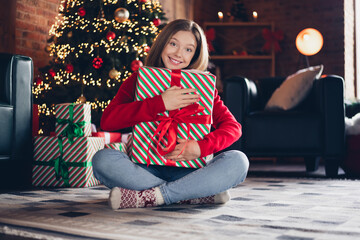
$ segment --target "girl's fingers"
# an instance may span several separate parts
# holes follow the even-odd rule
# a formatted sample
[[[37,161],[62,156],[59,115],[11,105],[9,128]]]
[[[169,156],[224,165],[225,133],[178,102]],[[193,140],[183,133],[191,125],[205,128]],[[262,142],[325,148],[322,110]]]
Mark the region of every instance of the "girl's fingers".
[[[181,95],[182,97],[182,99],[199,99],[200,97],[200,95],[198,94],[190,94],[192,95],[188,94],[190,95]]]
[[[173,86],[172,86],[168,89],[174,90],[178,90],[179,89],[180,91],[181,87],[175,85]]]
[[[183,142],[187,142],[187,140],[185,139],[179,138],[178,137],[177,142],[182,143]]]
[[[180,104],[192,104],[198,102],[198,99],[191,99],[187,100],[182,100]]]
[[[179,90],[180,93],[183,94],[193,93],[196,92],[196,89],[190,88],[187,88]]]

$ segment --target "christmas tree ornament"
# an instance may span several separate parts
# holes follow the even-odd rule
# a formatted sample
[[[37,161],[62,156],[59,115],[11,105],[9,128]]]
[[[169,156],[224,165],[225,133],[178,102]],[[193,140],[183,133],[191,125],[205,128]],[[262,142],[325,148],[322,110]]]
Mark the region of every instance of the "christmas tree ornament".
[[[107,40],[112,41],[114,38],[115,40],[116,34],[114,32],[110,31],[106,34],[106,36]]]
[[[49,69],[48,73],[51,77],[55,77],[56,73],[52,68],[50,69]]]
[[[128,10],[124,8],[117,8],[114,13],[114,17],[117,22],[121,23],[127,20],[128,20],[128,19],[130,15]]]
[[[114,68],[110,70],[109,73],[109,77],[112,79],[116,79],[118,77],[119,73],[115,68]]]
[[[82,103],[86,103],[86,98],[82,93],[81,95],[78,99],[77,98],[78,102]]]
[[[94,58],[92,63],[94,68],[97,69],[101,68],[103,63],[103,59],[99,57],[95,57],[97,58]]]
[[[86,15],[86,11],[84,7],[81,7],[79,8],[77,14],[78,12],[78,15],[82,17]]]
[[[153,22],[153,24],[157,27],[161,24],[161,20],[158,18],[154,18],[152,22]]]
[[[52,49],[51,44],[47,44],[45,48],[45,52],[50,53],[51,49]]]
[[[70,30],[67,34],[68,38],[71,38],[73,36],[73,32],[71,31]]]
[[[36,85],[42,85],[43,81],[40,77],[36,77],[35,80]]]
[[[131,63],[131,70],[135,72],[136,71],[141,67],[143,66],[143,65],[142,61],[138,60],[133,60]]]
[[[149,46],[145,46],[144,48],[144,52],[149,52],[150,51],[150,47]]]
[[[67,64],[65,68],[65,71],[68,73],[72,73],[74,70],[74,66],[71,64]]]
[[[141,3],[147,3],[149,1],[147,0],[140,0]]]

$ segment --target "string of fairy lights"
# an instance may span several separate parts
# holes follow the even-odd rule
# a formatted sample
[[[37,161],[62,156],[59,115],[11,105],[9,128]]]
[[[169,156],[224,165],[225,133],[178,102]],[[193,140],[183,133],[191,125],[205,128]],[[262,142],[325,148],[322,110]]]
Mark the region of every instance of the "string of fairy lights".
[[[125,66],[114,66],[109,73],[109,77],[105,79],[95,76],[91,71],[87,73],[82,73],[74,71],[74,67],[69,59],[79,59],[83,57],[94,59],[93,64],[94,68],[101,67],[102,59],[99,55],[99,48],[104,49],[106,54],[117,53],[127,54],[135,52],[137,61],[146,57],[150,47],[146,41],[137,41],[129,36],[156,36],[159,31],[158,26],[160,23],[159,19],[152,19],[140,15],[140,11],[147,11],[152,16],[162,12],[161,6],[158,0],[62,0],[59,9],[59,13],[48,34],[55,40],[48,44],[47,48],[50,56],[54,58],[56,63],[63,65],[65,67],[55,70],[51,69],[43,74],[42,78],[34,82],[33,89],[34,98],[37,98],[46,91],[51,91],[52,89],[50,82],[60,85],[67,85],[74,81],[81,83],[84,86],[92,86],[113,88],[117,86],[129,76],[132,72],[128,70]],[[92,34],[107,33],[106,38],[95,41],[83,41],[78,44],[72,41],[59,43],[56,40],[65,37],[69,38],[73,37],[74,32],[78,33],[83,32],[87,34]],[[91,19],[85,18],[86,10],[82,6],[89,2],[100,3],[100,11],[97,17]],[[55,106],[48,106],[45,102],[39,105],[39,114],[44,114],[47,116],[55,114]],[[93,102],[85,101],[95,109],[99,108],[103,110],[109,104],[110,100],[102,101],[95,99]],[[103,9],[112,5],[117,6],[124,6],[115,10],[113,19],[105,18]],[[139,9],[139,12],[132,12],[130,18],[126,7],[131,5],[132,9]],[[116,31],[118,36],[114,37],[115,34],[110,31]],[[82,99],[78,99],[77,102],[82,102]],[[121,17],[117,19],[116,14]]]

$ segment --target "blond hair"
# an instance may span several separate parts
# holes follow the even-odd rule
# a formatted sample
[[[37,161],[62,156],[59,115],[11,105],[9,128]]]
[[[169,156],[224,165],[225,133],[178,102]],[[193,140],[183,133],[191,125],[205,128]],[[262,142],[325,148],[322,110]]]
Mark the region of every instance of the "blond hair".
[[[204,33],[201,27],[196,23],[190,20],[182,19],[177,19],[167,24],[157,37],[150,50],[145,62],[145,66],[160,67],[165,67],[162,61],[161,55],[163,50],[170,40],[174,34],[175,34],[179,31],[187,31],[192,32],[194,36],[197,43],[195,53],[187,69],[195,69],[203,71],[207,69],[209,58],[208,48],[206,38]]]

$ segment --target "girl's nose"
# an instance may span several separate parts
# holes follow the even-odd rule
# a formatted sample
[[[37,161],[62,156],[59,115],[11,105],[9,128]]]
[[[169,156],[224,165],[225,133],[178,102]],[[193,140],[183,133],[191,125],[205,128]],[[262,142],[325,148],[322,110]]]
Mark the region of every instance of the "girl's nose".
[[[179,57],[181,56],[181,52],[180,48],[177,48],[175,52],[175,55]]]

